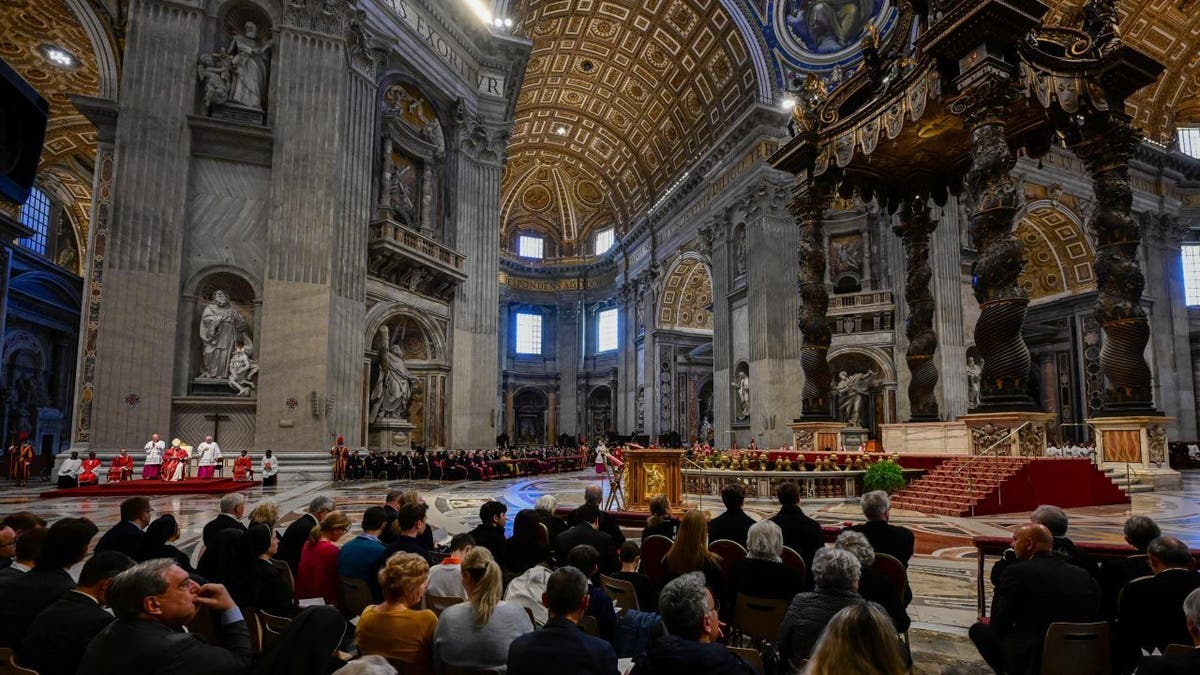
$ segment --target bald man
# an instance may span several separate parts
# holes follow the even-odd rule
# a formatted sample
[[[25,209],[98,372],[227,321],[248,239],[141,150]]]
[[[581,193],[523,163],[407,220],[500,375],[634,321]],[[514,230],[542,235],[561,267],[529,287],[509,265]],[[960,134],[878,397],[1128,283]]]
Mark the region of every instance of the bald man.
[[[990,624],[978,623],[971,627],[970,636],[984,659],[998,674],[1023,675],[1040,671],[1041,652],[1046,628],[1053,622],[1090,622],[1100,620],[1101,595],[1098,585],[1087,572],[1053,553],[1054,537],[1044,525],[1032,524],[1021,526],[1013,535],[1012,547],[1022,564],[1010,566],[1000,579],[995,589]]]

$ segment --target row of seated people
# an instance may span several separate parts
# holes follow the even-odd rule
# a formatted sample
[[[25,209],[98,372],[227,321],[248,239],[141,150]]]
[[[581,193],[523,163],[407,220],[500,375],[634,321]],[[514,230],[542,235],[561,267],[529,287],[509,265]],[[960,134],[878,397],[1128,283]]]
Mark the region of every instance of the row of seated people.
[[[426,478],[434,480],[485,480],[500,476],[552,473],[580,468],[583,460],[580,450],[573,448],[537,447],[507,449],[442,451],[430,452],[422,448],[409,452],[398,453],[391,451],[381,452],[371,451],[364,455],[357,450],[349,454],[346,466],[346,477],[350,479],[374,478],[391,480],[413,478]]]
[[[1129,557],[1112,559],[1100,565],[1068,538],[1069,518],[1061,508],[1045,504],[1030,514],[1030,522],[1014,531],[1012,545],[992,568],[990,576],[994,589],[990,618],[971,627],[970,635],[984,660],[999,673],[1041,672],[1046,631],[1055,622],[1099,625],[1110,637],[1107,652],[1091,654],[1097,661],[1111,664],[1114,673],[1200,673],[1200,652],[1168,657],[1163,655],[1171,645],[1194,645],[1200,610],[1200,572],[1195,571],[1195,560],[1187,544],[1175,537],[1163,536],[1157,523],[1145,516],[1131,516],[1124,525],[1125,540],[1138,551]]]
[[[501,598],[501,571],[486,548],[470,548],[458,565],[465,599],[438,612],[419,608],[432,576],[428,563],[418,554],[398,553],[389,558],[377,576],[385,599],[362,610],[354,637],[359,657],[384,656],[346,664],[351,655],[342,651],[349,630],[341,613],[329,607],[304,608],[256,659],[245,610],[220,583],[201,583],[170,557],[137,563],[121,552],[106,549],[86,558],[97,528],[86,518],[64,518],[50,527],[35,568],[0,582],[0,626],[5,646],[19,646],[19,662],[36,666],[37,672],[100,675],[134,672],[220,675],[226,673],[395,673],[398,665],[407,673],[506,671],[513,673],[618,673],[613,645],[578,629],[597,597],[585,572],[568,565],[548,574],[541,600],[548,618],[537,631],[524,608]],[[718,604],[698,572],[668,582],[656,601],[665,630],[643,653],[632,670],[635,675],[682,672],[694,668],[713,673],[752,673],[748,665],[719,643],[722,633]],[[813,652],[808,673],[835,673],[853,665],[859,672],[902,673],[903,669],[889,618],[870,604],[860,603],[833,615]],[[596,554],[583,545],[571,560],[595,568]],[[206,630],[184,631],[206,613],[214,624]],[[66,570],[87,558],[76,584]],[[839,552],[819,555],[817,569]],[[214,640],[206,642],[199,634],[208,632]]]

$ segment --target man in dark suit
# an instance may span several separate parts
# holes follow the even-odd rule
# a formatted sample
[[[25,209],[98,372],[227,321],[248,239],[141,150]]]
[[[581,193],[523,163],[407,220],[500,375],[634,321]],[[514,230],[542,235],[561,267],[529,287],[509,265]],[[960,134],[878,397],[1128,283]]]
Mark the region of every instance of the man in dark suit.
[[[480,525],[469,532],[476,544],[489,550],[501,568],[505,568],[504,556],[506,545],[506,538],[504,534],[507,509],[506,505],[499,501],[491,500],[481,505],[479,513]]]
[[[755,523],[754,519],[744,513],[743,508],[745,497],[745,489],[741,484],[733,483],[723,486],[720,497],[727,511],[711,520],[708,529],[709,543],[723,539],[734,541],[746,548],[749,528]]]
[[[1128,518],[1124,524],[1123,531],[1125,541],[1136,549],[1137,553],[1128,557],[1109,560],[1102,564],[1097,579],[1102,589],[1105,615],[1110,620],[1116,617],[1118,595],[1124,586],[1135,579],[1153,575],[1146,551],[1151,541],[1159,537],[1161,533],[1159,526],[1148,516],[1135,515]]]
[[[568,565],[550,574],[542,601],[549,611],[549,618],[543,628],[520,636],[511,643],[508,653],[507,668],[509,672],[525,675],[558,675],[563,672],[581,675],[616,675],[618,671],[616,654],[610,643],[585,633],[576,626],[589,607],[588,581],[584,573]]]
[[[969,634],[984,660],[998,673],[1021,675],[1039,672],[1042,646],[1047,627],[1054,622],[1093,622],[1100,617],[1100,592],[1097,583],[1083,570],[1053,552],[1054,538],[1044,525],[1030,524],[1018,528],[1013,538],[1013,549],[1020,563],[1012,565],[1002,575],[994,593],[990,624],[978,623],[971,627]]]
[[[152,673],[169,672],[175,675],[216,675],[243,673],[250,665],[252,655],[248,629],[240,610],[224,587],[219,584],[198,585],[190,579],[188,573],[169,559],[156,559],[139,564],[117,576],[109,585],[107,598],[117,618],[96,636],[85,651],[79,675],[121,675],[135,672]],[[183,632],[183,627],[191,622],[200,608],[220,612],[218,623],[222,646],[210,645],[196,634]]]
[[[40,555],[49,530],[45,527],[36,527],[22,532],[16,544],[16,558],[10,566],[0,570],[0,588],[10,578],[19,576],[33,569]]]
[[[401,499],[403,491],[394,489],[387,492],[384,507],[386,520],[384,527],[379,538],[382,543],[386,545],[390,544],[394,539],[396,535],[392,530],[392,525],[399,513]]]
[[[221,561],[226,552],[221,549],[228,541],[219,535],[226,530],[237,530],[243,533],[247,531],[241,520],[244,516],[246,501],[246,496],[239,492],[223,495],[219,503],[220,512],[216,518],[208,522],[203,528],[202,535],[204,550],[198,562],[196,571],[202,576],[215,581],[228,583],[228,579],[223,578]]]
[[[1169,644],[1192,644],[1182,604],[1192,591],[1200,587],[1200,573],[1191,569],[1193,561],[1188,545],[1176,538],[1163,536],[1154,539],[1148,547],[1148,560],[1155,576],[1138,579],[1127,584],[1121,594],[1116,621],[1116,640],[1118,663],[1132,667],[1143,649],[1148,652],[1165,650]]]
[[[1138,663],[1137,675],[1194,675],[1200,671],[1200,589],[1191,592],[1184,601],[1183,610],[1190,639],[1187,643],[1195,647],[1189,654],[1176,656],[1143,656]]]
[[[9,568],[15,560],[17,535],[12,528],[5,525],[0,525],[0,571]]]
[[[564,565],[572,548],[585,543],[595,548],[599,556],[598,563],[600,574],[611,574],[620,569],[620,565],[612,538],[609,534],[599,530],[601,517],[599,509],[593,504],[584,504],[575,510],[577,524],[565,531],[555,539],[554,546],[557,560]]]
[[[43,610],[76,586],[68,570],[86,557],[92,540],[98,532],[98,528],[87,518],[62,518],[48,529],[45,542],[32,570],[6,581],[0,589],[0,647],[16,648],[22,643],[32,621]]]
[[[334,502],[332,498],[327,496],[318,496],[311,501],[306,513],[289,525],[285,531],[278,547],[277,558],[286,562],[291,569],[294,576],[297,572],[303,545],[308,539],[312,529],[318,525],[328,513],[334,510]]]
[[[382,554],[375,567],[376,572],[394,553],[401,552],[414,553],[423,557],[429,565],[434,563],[431,553],[421,540],[421,536],[427,529],[427,516],[428,506],[424,503],[409,503],[400,507],[399,514],[396,520],[394,529],[398,531],[391,543]],[[344,546],[342,555],[346,554]]]
[[[98,552],[109,550],[120,552],[133,559],[139,554],[145,529],[151,521],[153,511],[148,498],[139,496],[124,500],[120,505],[121,521],[106,532],[97,543],[94,550]]]
[[[585,490],[585,504],[594,505],[600,514],[600,531],[607,533],[612,539],[614,546],[618,547],[625,541],[625,537],[620,528],[616,516],[601,509],[603,494],[602,488],[597,485],[589,485]],[[572,526],[578,524],[578,517],[580,506],[568,515],[567,523]]]
[[[41,675],[74,675],[77,671],[89,642],[113,620],[113,615],[104,610],[107,588],[114,577],[135,564],[133,559],[117,550],[96,552],[83,566],[76,589],[68,592],[40,613],[31,626],[19,655],[21,665],[37,670]]]
[[[1083,569],[1094,578],[1098,575],[1099,567],[1091,557],[1076,547],[1066,535],[1069,527],[1069,518],[1062,508],[1051,505],[1041,505],[1030,514],[1030,523],[1044,525],[1053,535],[1053,552],[1071,564]],[[1002,575],[1007,567],[1019,561],[1007,550],[1005,554],[993,567],[991,578],[993,585],[998,585]]]
[[[823,532],[819,523],[805,514],[799,505],[800,500],[798,485],[794,482],[788,481],[780,484],[776,491],[777,499],[780,505],[779,513],[769,519],[778,525],[782,531],[784,545],[796,551],[805,560],[807,570],[811,570],[816,551],[824,546]]]
[[[907,567],[914,551],[915,537],[910,529],[890,524],[890,499],[885,491],[878,490],[865,493],[861,499],[861,508],[868,522],[852,526],[848,529],[862,533],[876,553],[882,553],[894,557]]]
[[[652,642],[643,658],[637,661],[630,675],[674,675],[682,673],[703,673],[707,675],[751,675],[754,671],[748,664],[717,641],[722,636],[717,604],[710,591],[706,588],[703,573],[693,572],[681,576],[668,583],[660,594],[659,611],[668,634]]]

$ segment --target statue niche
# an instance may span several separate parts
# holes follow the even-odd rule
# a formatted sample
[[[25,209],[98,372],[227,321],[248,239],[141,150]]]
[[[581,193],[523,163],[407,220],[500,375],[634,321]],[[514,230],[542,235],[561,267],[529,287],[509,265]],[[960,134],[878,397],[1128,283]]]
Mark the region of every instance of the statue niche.
[[[221,36],[221,50],[203,54],[198,59],[197,76],[201,83],[204,108],[210,116],[241,122],[263,124],[270,63],[270,54],[273,44],[266,15],[248,6],[240,6],[229,12],[225,19],[226,33]]]
[[[414,443],[438,443],[443,438],[441,417],[445,376],[448,370],[442,360],[440,348],[434,346],[442,339],[430,333],[439,329],[410,315],[403,314],[386,321],[370,338],[366,355],[368,380],[370,387],[365,413],[370,432],[370,448],[379,451],[408,449]]]
[[[215,276],[202,286],[196,331],[199,346],[192,385],[192,394],[252,397],[255,391],[259,368],[254,358],[255,346],[252,338],[253,314],[253,291],[245,281],[232,275],[222,274]]]
[[[395,82],[384,93],[382,121],[381,165],[377,219],[388,219],[416,232],[435,239],[440,239],[442,203],[440,196],[445,153],[442,128],[431,104],[413,85]]]

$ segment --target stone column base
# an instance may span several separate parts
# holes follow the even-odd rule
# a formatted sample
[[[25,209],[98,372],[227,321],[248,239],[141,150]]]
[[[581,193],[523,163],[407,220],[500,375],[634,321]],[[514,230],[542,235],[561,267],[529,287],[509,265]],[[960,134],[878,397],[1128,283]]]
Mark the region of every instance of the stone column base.
[[[415,426],[406,420],[392,419],[382,419],[371,424],[368,443],[369,450],[381,452],[391,451],[400,452],[411,450],[412,432]]]
[[[1047,424],[1056,416],[1052,413],[1032,412],[996,412],[994,413],[975,413],[959,416],[958,421],[965,423],[968,429],[970,454],[975,455],[983,454],[1018,457],[1045,457]]]
[[[1102,469],[1114,468],[1120,476],[1126,469],[1140,480],[1153,485],[1155,489],[1182,489],[1182,480],[1180,474],[1169,467],[1166,427],[1174,418],[1162,416],[1094,417],[1086,421],[1096,430],[1097,462]]]
[[[837,452],[839,448],[839,432],[848,425],[836,421],[826,422],[809,422],[795,421],[787,425],[792,430],[793,450],[800,452],[822,452],[827,449],[832,452]]]

